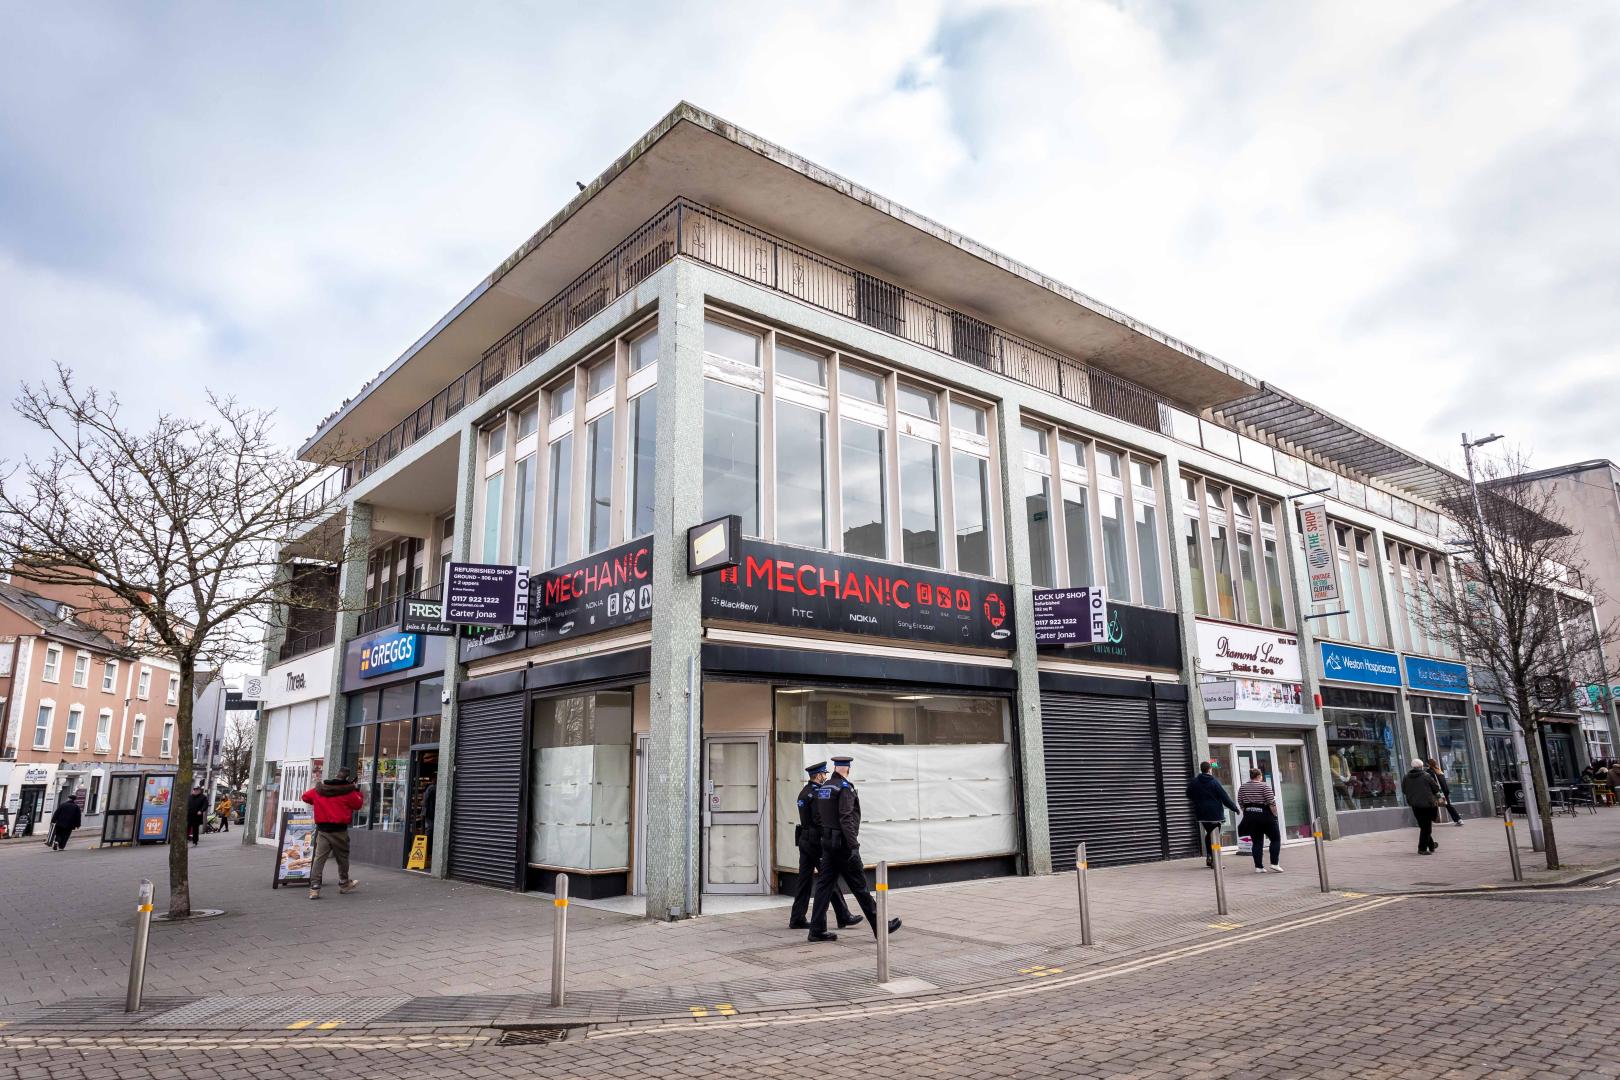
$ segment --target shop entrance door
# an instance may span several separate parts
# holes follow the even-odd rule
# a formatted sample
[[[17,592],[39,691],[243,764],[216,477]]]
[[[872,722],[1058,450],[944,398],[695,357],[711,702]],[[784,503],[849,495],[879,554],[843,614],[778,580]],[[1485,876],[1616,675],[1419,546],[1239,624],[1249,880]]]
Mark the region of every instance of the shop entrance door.
[[[768,893],[766,843],[769,833],[766,806],[766,736],[729,736],[705,738],[703,746],[703,877],[705,893]]]
[[[406,868],[412,870],[431,871],[432,843],[437,805],[437,777],[439,752],[437,748],[412,750],[412,771],[409,804],[407,810],[407,844],[405,852]],[[418,845],[418,837],[426,838],[425,850],[421,854],[420,865],[413,865],[412,859]]]
[[[44,785],[25,785],[20,788],[20,802],[13,826],[13,835],[31,836],[39,825],[43,814],[46,789]]]
[[[1311,841],[1314,806],[1306,768],[1303,742],[1296,740],[1253,741],[1234,741],[1223,745],[1212,739],[1212,754],[1228,774],[1222,778],[1235,800],[1237,788],[1248,781],[1250,768],[1258,768],[1277,796],[1280,829],[1284,842]],[[1235,821],[1230,815],[1223,831],[1223,845],[1236,845]]]

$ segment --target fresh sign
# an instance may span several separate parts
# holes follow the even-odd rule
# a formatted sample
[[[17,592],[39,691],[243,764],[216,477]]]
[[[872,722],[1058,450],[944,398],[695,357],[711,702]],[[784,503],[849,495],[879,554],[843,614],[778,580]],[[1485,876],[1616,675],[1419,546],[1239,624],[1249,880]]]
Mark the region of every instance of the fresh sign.
[[[1307,569],[1312,603],[1337,600],[1340,596],[1337,574],[1337,564],[1325,502],[1321,501],[1299,508]]]

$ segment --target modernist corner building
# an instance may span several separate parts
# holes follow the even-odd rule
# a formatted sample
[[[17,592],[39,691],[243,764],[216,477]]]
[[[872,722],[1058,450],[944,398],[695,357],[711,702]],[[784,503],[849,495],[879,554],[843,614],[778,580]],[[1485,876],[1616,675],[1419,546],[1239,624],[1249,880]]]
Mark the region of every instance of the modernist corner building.
[[[546,890],[565,871],[574,895],[643,897],[649,917],[691,915],[718,894],[784,891],[793,885],[795,797],[808,762],[850,753],[864,802],[863,855],[902,884],[1071,868],[1079,840],[1097,865],[1186,856],[1197,847],[1183,788],[1198,759],[1213,758],[1230,785],[1256,765],[1277,785],[1288,838],[1306,839],[1315,820],[1332,836],[1403,825],[1398,778],[1414,753],[1441,759],[1465,813],[1489,813],[1512,762],[1482,724],[1467,666],[1422,631],[1420,588],[1451,580],[1438,495],[1452,478],[1439,468],[1153,328],[714,116],[681,103],[319,428],[303,453],[366,447],[317,491],[330,519],[286,549],[293,571],[323,578],[348,615],[292,611],[270,645],[252,811],[254,835],[267,844],[309,780],[347,764],[367,794],[352,835],[358,859],[512,889]],[[452,560],[527,566],[534,572],[528,623],[448,637],[418,620]],[[1106,640],[1083,646],[1043,646],[1034,629],[1035,590],[1101,586],[1110,601]],[[689,575],[688,529],[731,514],[741,520],[737,566]],[[1317,509],[1334,597],[1312,604],[1296,495]],[[371,553],[334,566],[339,534]],[[1204,706],[1201,682],[1222,682],[1220,708]]]

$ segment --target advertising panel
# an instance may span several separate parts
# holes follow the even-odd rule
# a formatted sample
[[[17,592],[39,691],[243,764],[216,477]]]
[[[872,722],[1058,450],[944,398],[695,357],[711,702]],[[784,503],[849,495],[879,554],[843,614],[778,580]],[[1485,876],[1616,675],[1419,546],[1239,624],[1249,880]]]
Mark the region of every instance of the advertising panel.
[[[1410,689],[1429,692],[1464,695],[1470,692],[1468,668],[1463,664],[1413,656],[1404,656],[1406,684]]]
[[[361,646],[358,673],[360,679],[368,679],[416,667],[424,661],[420,638],[417,634],[395,633],[378,637]]]
[[[703,609],[707,618],[730,620],[934,643],[1006,649],[1013,643],[1012,594],[1005,584],[914,567],[743,539],[738,565],[703,577]]]
[[[528,642],[531,646],[651,619],[653,599],[652,576],[653,540],[649,536],[535,576],[531,593],[531,619],[528,626]]]
[[[1332,530],[1328,518],[1325,502],[1319,501],[1309,505],[1302,505],[1299,509],[1311,599],[1312,603],[1336,600],[1340,597]]]
[[[175,778],[171,775],[150,775],[145,778],[139,815],[139,839],[144,842],[160,841],[166,839]]]
[[[1108,635],[1108,606],[1104,588],[1097,586],[1072,589],[1033,589],[1033,599],[1035,634],[1038,645],[1089,644],[1105,640]]]
[[[1290,682],[1302,680],[1302,675],[1297,636],[1282,631],[1197,619],[1196,624],[1200,669],[1208,673],[1273,679]]]
[[[1378,650],[1321,642],[1319,646],[1322,661],[1323,679],[1393,687],[1399,687],[1401,683],[1400,668],[1396,654]]]
[[[316,830],[313,816],[305,811],[284,817],[278,844],[272,888],[277,888],[285,884],[307,883],[311,880]]]
[[[1063,647],[1040,645],[1042,653],[1092,663],[1149,668],[1179,669],[1183,661],[1178,617],[1175,613],[1109,601],[1107,609],[1107,623],[1105,636],[1089,645]]]
[[[443,601],[408,597],[403,600],[401,627],[402,632],[442,636],[453,636],[457,632],[455,626],[443,621]]]
[[[528,567],[519,565],[449,562],[446,572],[442,619],[447,623],[489,626],[511,625],[522,626],[528,621],[529,586],[530,576]]]

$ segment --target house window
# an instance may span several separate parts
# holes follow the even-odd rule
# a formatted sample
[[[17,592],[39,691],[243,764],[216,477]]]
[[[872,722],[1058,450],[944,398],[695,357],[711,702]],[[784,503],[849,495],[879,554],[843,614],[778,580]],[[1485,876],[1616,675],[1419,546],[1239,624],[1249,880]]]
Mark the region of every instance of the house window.
[[[142,700],[146,700],[149,695],[151,676],[151,670],[147,668],[142,668],[139,675],[138,684],[138,697]]]
[[[81,749],[81,743],[83,724],[83,705],[72,705],[69,710],[64,735],[64,751],[77,751]]]
[[[131,731],[129,754],[136,757],[141,754],[144,737],[144,730],[146,718],[143,714],[136,714],[133,719]]]
[[[60,646],[52,644],[47,646],[43,670],[41,677],[43,682],[55,683],[59,681],[59,672],[63,651]]]
[[[110,736],[112,720],[112,710],[103,708],[99,712],[97,721],[94,750],[98,753],[110,753]]]
[[[1186,529],[1184,537],[1196,613],[1281,629],[1287,627],[1289,605],[1278,525],[1281,512],[1280,504],[1215,480],[1184,473],[1180,476]],[[1139,502],[1148,497],[1144,490]]]
[[[178,705],[180,678],[172,675],[168,678],[168,689],[166,699],[168,705]]]
[[[36,723],[33,740],[33,748],[41,750],[49,749],[49,743],[51,728],[54,712],[54,702],[46,700],[39,704],[36,715]]]
[[[118,662],[114,660],[108,660],[103,663],[102,682],[101,688],[104,693],[114,693],[116,689],[116,681],[118,669]]]
[[[88,686],[88,681],[91,658],[86,652],[76,652],[73,673],[72,686],[82,688]]]
[[[166,719],[162,725],[160,741],[160,757],[167,758],[172,754],[175,723],[174,719]]]

